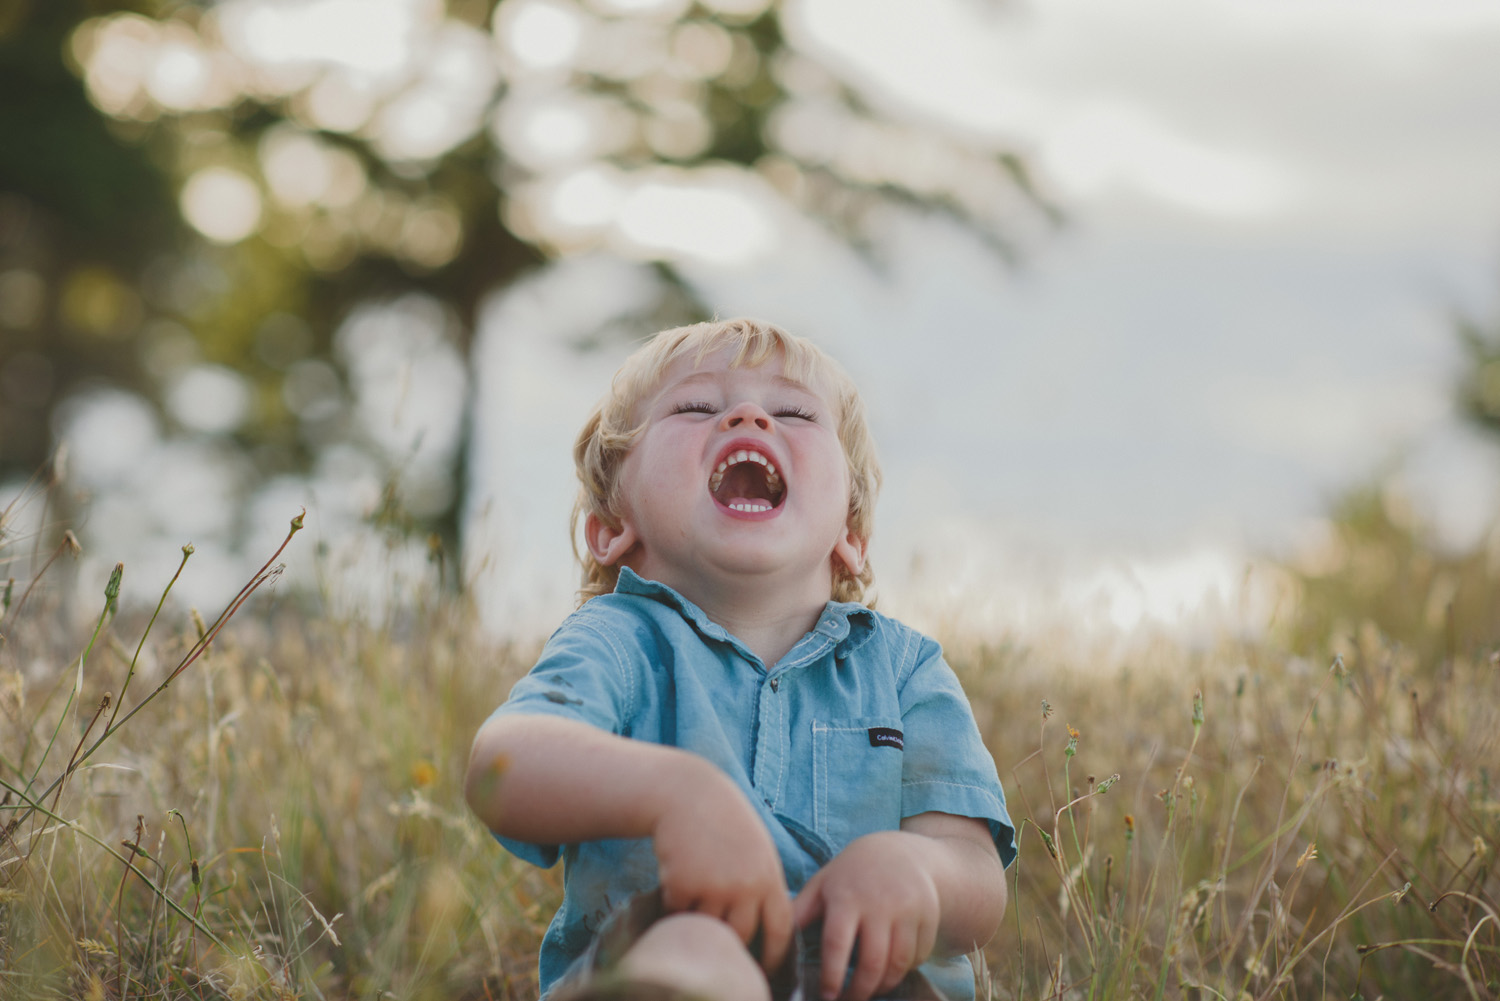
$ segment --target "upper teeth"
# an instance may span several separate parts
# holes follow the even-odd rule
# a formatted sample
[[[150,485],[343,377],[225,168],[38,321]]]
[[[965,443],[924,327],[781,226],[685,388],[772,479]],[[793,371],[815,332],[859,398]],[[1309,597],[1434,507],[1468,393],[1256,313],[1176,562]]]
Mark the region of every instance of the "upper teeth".
[[[759,463],[766,469],[767,485],[772,489],[779,489],[781,484],[780,478],[773,463],[764,454],[752,449],[742,449],[727,456],[717,467],[711,475],[709,482],[710,490],[717,490],[721,484],[724,474],[731,466],[748,461]]]

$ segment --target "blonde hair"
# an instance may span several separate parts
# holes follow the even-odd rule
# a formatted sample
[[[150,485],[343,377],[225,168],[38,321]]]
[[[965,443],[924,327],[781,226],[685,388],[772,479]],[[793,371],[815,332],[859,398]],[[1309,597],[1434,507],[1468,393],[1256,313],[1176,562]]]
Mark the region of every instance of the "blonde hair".
[[[646,427],[636,418],[635,408],[657,388],[666,369],[681,357],[692,357],[696,365],[715,349],[733,348],[731,367],[757,366],[780,354],[786,377],[808,383],[821,382],[828,387],[838,410],[838,434],[846,459],[851,483],[847,526],[859,539],[869,540],[873,529],[873,510],[882,480],[861,397],[851,379],[832,359],[811,342],[762,321],[742,318],[700,323],[659,332],[632,354],[615,374],[608,395],[592,410],[575,443],[573,454],[581,488],[570,520],[574,551],[583,567],[580,603],[614,590],[619,566],[602,566],[586,548],[579,545],[579,528],[591,513],[613,528],[619,528],[620,472],[625,458]],[[868,559],[857,576],[838,563],[831,596],[837,601],[864,601],[874,578]]]

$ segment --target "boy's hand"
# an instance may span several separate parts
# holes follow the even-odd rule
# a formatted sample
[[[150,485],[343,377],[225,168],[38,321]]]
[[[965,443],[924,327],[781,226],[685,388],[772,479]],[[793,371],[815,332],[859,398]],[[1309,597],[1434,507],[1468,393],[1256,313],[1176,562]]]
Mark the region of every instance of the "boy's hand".
[[[792,904],[777,851],[762,821],[736,785],[718,769],[702,759],[692,759],[675,775],[662,777],[663,799],[652,834],[664,904],[669,911],[694,911],[724,920],[748,946],[758,930],[762,933],[761,963],[768,973],[776,971],[790,947],[793,925]]]
[[[926,960],[933,951],[941,916],[939,890],[928,863],[933,848],[930,839],[903,830],[870,833],[852,842],[806,883],[794,902],[796,924],[800,927],[823,917],[821,989],[822,997],[865,1001],[876,993],[894,988],[906,973]],[[847,991],[840,995],[856,939],[859,945],[858,963]]]

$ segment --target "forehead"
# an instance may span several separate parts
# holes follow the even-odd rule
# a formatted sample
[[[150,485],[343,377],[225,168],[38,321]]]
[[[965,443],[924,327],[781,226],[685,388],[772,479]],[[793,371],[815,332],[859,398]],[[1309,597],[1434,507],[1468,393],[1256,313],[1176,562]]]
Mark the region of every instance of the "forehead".
[[[786,388],[799,389],[819,395],[827,388],[826,381],[813,365],[805,364],[799,365],[778,348],[761,359],[746,358],[731,344],[701,353],[685,350],[664,366],[651,392],[658,393],[675,385],[719,382],[727,377],[740,376],[756,381],[763,381]]]

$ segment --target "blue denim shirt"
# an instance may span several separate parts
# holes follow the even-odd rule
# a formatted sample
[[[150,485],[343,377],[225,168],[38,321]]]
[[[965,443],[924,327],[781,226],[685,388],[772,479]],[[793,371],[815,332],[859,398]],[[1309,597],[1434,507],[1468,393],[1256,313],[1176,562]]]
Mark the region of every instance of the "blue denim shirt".
[[[676,591],[624,568],[614,593],[593,598],[566,620],[496,714],[552,715],[582,721],[614,734],[679,747],[708,758],[734,780],[759,812],[778,849],[789,887],[794,892],[850,841],[869,832],[898,829],[902,818],[933,810],[985,820],[1006,866],[1015,858],[1014,833],[994,763],[981,740],[966,697],[935,641],[860,604],[829,602],[815,626],[770,670],[741,642]],[[564,858],[564,899],[541,946],[540,976],[543,995],[587,944],[605,917],[632,895],[657,886],[656,862],[649,840],[607,840],[566,845],[540,845],[499,838],[513,854],[545,868]],[[972,972],[966,957],[927,963],[922,970],[954,999],[973,997]]]

